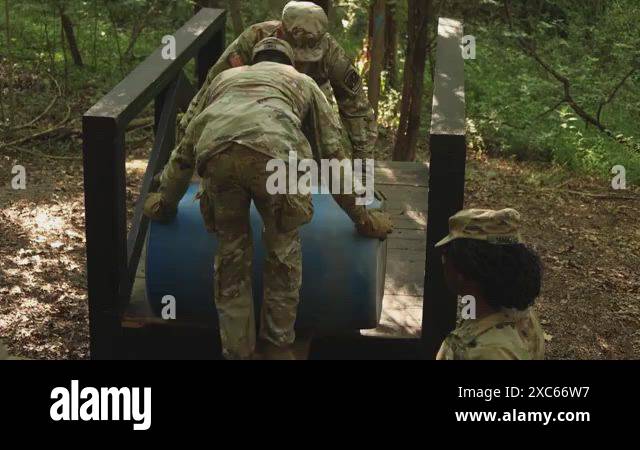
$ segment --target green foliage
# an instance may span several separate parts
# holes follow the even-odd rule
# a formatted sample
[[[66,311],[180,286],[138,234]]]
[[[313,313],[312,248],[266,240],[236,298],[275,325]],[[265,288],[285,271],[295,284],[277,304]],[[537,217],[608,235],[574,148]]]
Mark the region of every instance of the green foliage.
[[[465,32],[476,36],[478,43],[477,59],[466,63],[467,94],[469,118],[483,139],[485,150],[497,154],[514,155],[521,159],[553,161],[570,169],[608,177],[612,166],[619,164],[626,166],[628,179],[635,183],[640,182],[640,153],[610,138],[593,126],[589,126],[565,103],[552,110],[564,97],[563,85],[519,48],[516,41],[519,36],[535,46],[537,54],[548,64],[570,81],[572,97],[588,114],[595,117],[599,107],[634,64],[640,64],[640,36],[637,32],[640,12],[632,0],[619,0],[608,4],[606,10],[598,15],[582,4],[560,2],[564,7],[554,12],[563,20],[548,18],[537,21],[531,16],[518,20],[518,8],[512,11],[516,19],[516,28],[511,32],[502,22],[467,25]],[[604,106],[601,119],[607,128],[637,144],[640,140],[640,93],[638,89],[639,69],[617,92],[613,100]]]
[[[510,0],[514,26],[512,30],[506,25],[502,0],[483,0],[476,2],[434,0],[434,10],[441,16],[464,18],[466,33],[477,37],[477,59],[466,61],[466,95],[472,148],[496,154],[531,160],[551,161],[573,170],[609,177],[610,168],[618,164],[625,165],[630,182],[640,183],[640,154],[588,125],[565,103],[554,108],[564,96],[562,85],[516,45],[519,37],[534,46],[543,60],[570,81],[572,98],[589,114],[595,117],[599,107],[634,64],[640,64],[640,11],[635,0],[616,0],[597,2]],[[162,36],[172,33],[193,14],[193,2],[188,0],[30,0],[10,3],[11,43],[5,46],[4,22],[0,26],[3,44],[0,48],[0,74],[11,61],[16,114],[7,114],[14,123],[26,123],[46,107],[55,91],[47,72],[60,83],[65,91],[64,101],[74,108],[75,117],[109,90],[160,44]],[[602,109],[601,121],[605,126],[636,144],[640,143],[640,73],[638,69]],[[332,33],[353,59],[360,57],[367,33],[369,0],[335,0],[331,26]],[[388,86],[388,74],[384,73],[379,122],[392,136],[398,123],[406,45],[407,1],[395,1],[398,32],[398,87]],[[242,1],[242,13],[245,24],[278,18],[285,0]],[[73,22],[79,48],[86,67],[74,67],[68,50],[63,50],[58,4],[62,5]],[[422,136],[426,139],[430,117],[431,82],[428,64],[425,85]],[[123,54],[131,41],[133,28],[144,20],[146,24],[130,55]],[[64,116],[67,105],[59,101],[50,112],[51,121]],[[229,19],[226,41],[236,38]],[[156,5],[156,14],[148,15],[151,5]],[[8,84],[2,84],[0,90],[6,95]],[[432,35],[436,24],[435,15],[432,19]],[[192,66],[186,72],[193,75]],[[27,80],[29,74],[36,82]]]

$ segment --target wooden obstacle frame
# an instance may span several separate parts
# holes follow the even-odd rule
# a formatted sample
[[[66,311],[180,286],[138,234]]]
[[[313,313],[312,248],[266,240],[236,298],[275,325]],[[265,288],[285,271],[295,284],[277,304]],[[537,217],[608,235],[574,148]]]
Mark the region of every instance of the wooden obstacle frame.
[[[149,222],[143,215],[143,200],[151,190],[154,176],[161,171],[175,145],[177,110],[185,110],[197,91],[184,73],[184,67],[195,57],[198,83],[202,86],[208,72],[225,50],[226,10],[203,8],[174,34],[176,46],[175,59],[165,60],[160,47],[83,115],[83,148],[90,345],[91,359],[112,359],[158,357],[146,350],[152,347],[170,345],[171,338],[146,336],[143,343],[126,342],[122,324],[123,315],[129,305]],[[462,208],[463,202],[466,149],[465,132],[464,65],[461,52],[462,26],[458,21],[441,18],[439,22],[430,139],[431,154],[428,187],[425,269],[421,338],[391,338],[376,336],[351,335],[319,340],[311,355],[319,359],[429,359],[434,357],[442,340],[455,324],[456,311],[455,298],[447,291],[435,243],[448,234],[448,218]],[[127,233],[125,133],[130,122],[144,110],[152,100],[155,108],[155,138],[130,227]],[[211,341],[194,331],[189,338],[206,346]]]

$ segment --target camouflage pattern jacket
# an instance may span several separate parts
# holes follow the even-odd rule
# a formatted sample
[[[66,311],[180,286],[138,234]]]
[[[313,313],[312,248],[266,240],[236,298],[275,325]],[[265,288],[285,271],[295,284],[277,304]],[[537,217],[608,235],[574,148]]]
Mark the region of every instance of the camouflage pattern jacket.
[[[323,57],[319,62],[303,63],[296,63],[296,69],[312,78],[317,84],[330,102],[335,94],[342,122],[351,142],[354,158],[372,158],[372,152],[378,133],[374,113],[362,85],[362,81],[356,69],[338,42],[327,33],[320,44],[323,50]],[[216,77],[225,70],[251,63],[254,46],[263,39],[269,37],[277,37],[283,39],[284,34],[281,21],[270,21],[251,26],[232,43],[209,72],[206,81],[181,121],[181,126],[183,130],[202,107],[204,92]]]
[[[438,354],[437,359],[442,360],[539,360],[544,359],[544,334],[535,313],[530,309],[519,311],[505,309],[477,320],[466,320],[445,339]]]
[[[185,135],[173,152],[161,176],[160,192],[170,208],[175,208],[186,191],[196,168],[201,178],[211,157],[236,143],[276,159],[288,160],[290,151],[296,152],[299,160],[314,158],[311,146],[302,130],[303,122],[311,124],[310,132],[313,136],[314,146],[320,154],[314,156],[325,158],[346,159],[340,137],[341,130],[339,120],[319,88],[312,79],[290,66],[271,62],[263,62],[252,66],[245,66],[225,71],[213,80],[202,94],[199,110],[187,127]],[[357,224],[361,221],[365,212],[364,208],[355,204],[355,195],[333,195],[337,202]]]

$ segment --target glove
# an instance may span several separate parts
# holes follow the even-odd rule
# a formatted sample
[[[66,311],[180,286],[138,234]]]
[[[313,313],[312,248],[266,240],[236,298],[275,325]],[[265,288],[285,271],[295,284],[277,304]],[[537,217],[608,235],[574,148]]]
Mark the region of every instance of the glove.
[[[357,225],[357,229],[358,233],[365,237],[376,238],[384,241],[393,230],[393,225],[389,215],[381,211],[371,210],[372,211],[367,211],[363,221]]]
[[[164,222],[170,222],[177,214],[177,207],[169,205],[160,193],[150,193],[144,203],[144,215],[153,221]]]

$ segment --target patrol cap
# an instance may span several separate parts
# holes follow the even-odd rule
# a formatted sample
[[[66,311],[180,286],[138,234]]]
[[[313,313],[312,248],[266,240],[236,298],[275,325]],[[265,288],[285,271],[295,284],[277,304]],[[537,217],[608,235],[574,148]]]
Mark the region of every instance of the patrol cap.
[[[449,219],[449,235],[435,245],[441,247],[456,239],[472,239],[486,241],[493,244],[514,244],[522,242],[521,236],[519,232],[519,228],[521,217],[519,213],[514,209],[509,208],[497,211],[485,209],[469,209],[460,211]]]
[[[328,18],[322,7],[307,1],[291,1],[284,7],[282,19],[283,26],[289,40],[294,48],[295,56],[296,61],[305,62],[315,62],[321,60],[324,54],[321,44],[327,32],[328,26]]]
[[[294,53],[291,45],[287,42],[281,39],[274,37],[269,37],[260,41],[254,46],[252,59],[254,60],[259,52],[270,50],[274,50],[282,53],[286,55],[290,60],[292,65],[294,65],[295,61]]]

